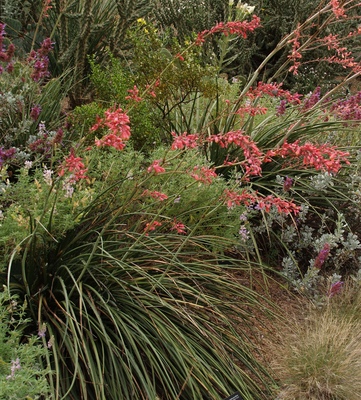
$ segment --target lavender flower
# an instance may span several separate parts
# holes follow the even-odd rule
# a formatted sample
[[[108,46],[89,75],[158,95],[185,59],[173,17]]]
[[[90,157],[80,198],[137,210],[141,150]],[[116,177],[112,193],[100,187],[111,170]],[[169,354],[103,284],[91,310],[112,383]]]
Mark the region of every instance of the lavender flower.
[[[10,362],[12,363],[11,367],[11,371],[10,375],[7,376],[6,379],[11,379],[15,377],[15,371],[21,369],[20,360],[18,357],[15,361],[13,360]]]
[[[286,110],[287,101],[285,100],[281,100],[279,105],[276,109],[276,115],[279,116],[285,114]]]
[[[286,176],[283,182],[283,190],[286,192],[288,192],[291,188],[293,184],[293,179],[287,176]]]
[[[344,283],[345,282],[339,281],[332,283],[329,290],[328,291],[328,295],[329,297],[333,297],[334,295],[339,294],[342,290]]]
[[[39,329],[38,334],[38,335],[40,338],[44,338],[46,334],[46,325],[44,324],[43,323]]]
[[[314,267],[318,269],[321,269],[322,266],[326,260],[329,254],[330,250],[330,245],[327,243],[326,243],[317,256],[314,263]]]
[[[41,105],[34,105],[36,106],[32,107],[30,114],[30,117],[35,121],[37,120],[42,110],[40,106]]]
[[[245,242],[247,241],[249,237],[249,233],[245,226],[243,225],[241,225],[239,232],[240,237],[241,241]]]

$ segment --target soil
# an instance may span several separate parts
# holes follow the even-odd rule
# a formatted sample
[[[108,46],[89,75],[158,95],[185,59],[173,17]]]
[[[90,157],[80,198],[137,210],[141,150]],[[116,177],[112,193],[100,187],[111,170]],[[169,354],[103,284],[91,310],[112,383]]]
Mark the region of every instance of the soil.
[[[287,332],[291,332],[295,326],[304,323],[310,310],[311,304],[307,298],[291,291],[283,281],[279,277],[275,277],[263,272],[252,272],[247,275],[241,274],[235,278],[244,285],[248,286],[260,294],[265,309],[253,310],[252,327],[249,332],[254,346],[255,355],[262,364],[271,368],[276,367],[278,354],[282,351],[283,336]],[[271,304],[275,305],[270,309]]]

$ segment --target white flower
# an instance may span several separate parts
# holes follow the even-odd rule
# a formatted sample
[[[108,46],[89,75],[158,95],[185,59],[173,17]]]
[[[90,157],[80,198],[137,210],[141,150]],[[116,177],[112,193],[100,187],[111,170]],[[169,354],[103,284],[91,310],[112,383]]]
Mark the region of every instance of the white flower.
[[[52,177],[53,171],[49,169],[45,166],[44,165],[43,177],[46,184],[50,186],[52,185]]]
[[[254,12],[255,6],[250,6],[246,3],[242,4],[242,3],[243,2],[239,1],[236,7],[237,8],[242,11],[242,12],[246,14],[250,14]]]
[[[26,160],[24,164],[24,168],[27,170],[29,170],[32,166],[33,162],[32,164],[32,161]]]

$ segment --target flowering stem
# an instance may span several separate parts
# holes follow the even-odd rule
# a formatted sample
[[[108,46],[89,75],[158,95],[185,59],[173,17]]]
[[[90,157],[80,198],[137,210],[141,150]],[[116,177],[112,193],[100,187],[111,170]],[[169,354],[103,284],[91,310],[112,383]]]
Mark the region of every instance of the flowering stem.
[[[255,71],[249,81],[240,94],[240,98],[244,97],[250,88],[254,83],[263,69],[274,56],[276,54],[285,46],[288,44],[291,39],[295,36],[296,30],[294,30],[280,41],[272,52],[266,57]],[[331,8],[331,4],[327,4],[324,8],[320,10],[308,18],[298,29],[299,30],[303,29],[308,24],[317,18],[322,14]],[[283,64],[282,68],[285,66]],[[280,69],[276,72],[278,73]]]

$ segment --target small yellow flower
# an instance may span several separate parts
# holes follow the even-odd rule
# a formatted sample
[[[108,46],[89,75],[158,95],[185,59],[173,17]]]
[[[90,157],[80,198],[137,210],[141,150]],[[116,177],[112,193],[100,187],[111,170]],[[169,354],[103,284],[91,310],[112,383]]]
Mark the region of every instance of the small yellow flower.
[[[137,21],[138,24],[141,25],[146,25],[147,24],[144,18],[138,18]]]

